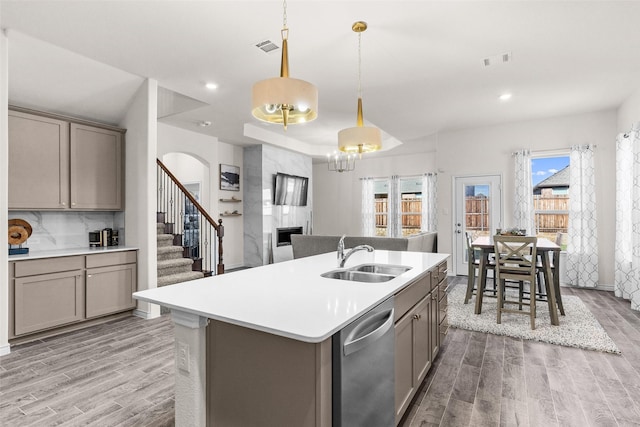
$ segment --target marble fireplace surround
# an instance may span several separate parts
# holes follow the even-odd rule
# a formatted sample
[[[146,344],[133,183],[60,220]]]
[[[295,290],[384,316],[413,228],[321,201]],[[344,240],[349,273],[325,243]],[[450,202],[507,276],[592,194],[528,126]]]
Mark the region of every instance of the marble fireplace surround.
[[[292,258],[291,246],[283,246],[277,247],[277,233],[276,229],[288,227],[302,227],[303,234],[310,234],[312,224],[312,158],[306,155],[267,145],[245,147],[243,155],[243,167],[244,251],[244,264],[248,267],[254,267]],[[307,201],[307,206],[291,206],[273,205],[274,175],[278,172],[310,178]]]

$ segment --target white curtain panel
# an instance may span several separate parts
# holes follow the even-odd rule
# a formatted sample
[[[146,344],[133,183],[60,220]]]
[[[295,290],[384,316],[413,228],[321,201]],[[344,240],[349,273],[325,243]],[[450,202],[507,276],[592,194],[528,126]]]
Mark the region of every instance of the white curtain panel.
[[[536,235],[537,230],[535,229],[532,182],[531,161],[531,156],[529,150],[522,150],[514,153],[515,167],[515,183],[514,206],[514,227],[521,229],[525,229],[529,235]]]
[[[437,196],[437,175],[434,173],[428,173],[422,176],[422,193],[421,216],[421,231],[437,231],[437,208],[436,204]]]
[[[361,210],[362,214],[361,221],[361,230],[362,236],[369,237],[375,236],[375,203],[374,182],[374,178],[361,178],[362,188],[362,199]]]
[[[402,237],[402,208],[401,201],[400,180],[399,176],[395,175],[389,180],[388,199],[388,218],[387,237]]]
[[[567,256],[567,279],[571,285],[581,287],[596,287],[598,283],[598,252],[594,160],[594,145],[579,145],[571,147],[570,158],[570,182],[569,195],[570,199]]]
[[[634,127],[630,133],[618,135],[616,145],[616,228],[614,289],[616,296],[630,300],[632,309],[640,311],[640,121]]]

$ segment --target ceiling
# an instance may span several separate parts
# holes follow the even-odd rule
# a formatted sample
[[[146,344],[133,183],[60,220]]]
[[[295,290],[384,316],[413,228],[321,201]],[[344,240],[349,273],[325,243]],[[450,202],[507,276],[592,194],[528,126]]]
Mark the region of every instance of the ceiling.
[[[524,120],[616,108],[640,86],[640,32],[635,17],[640,16],[640,1],[330,1],[290,0],[287,6],[290,76],[314,83],[319,91],[319,118],[308,124],[290,126],[286,133],[280,126],[263,124],[250,116],[251,88],[256,81],[280,75],[280,49],[266,54],[254,45],[268,39],[281,46],[282,1],[93,1],[47,1],[1,0],[0,21],[9,38],[9,102],[117,124],[144,78],[156,79],[163,90],[159,96],[161,122],[214,136],[222,141],[239,145],[266,142],[320,157],[337,148],[337,130],[356,125],[358,39],[350,25],[364,19],[370,27],[362,36],[362,79],[365,122],[382,129],[387,152],[375,155],[428,151],[429,137],[440,132]],[[506,92],[514,94],[509,101],[500,101],[497,97]],[[205,82],[216,82],[217,90],[205,89]],[[500,61],[505,53],[511,54],[509,62]],[[484,66],[484,58],[491,58],[492,65]],[[199,125],[202,121],[212,122],[207,128]]]

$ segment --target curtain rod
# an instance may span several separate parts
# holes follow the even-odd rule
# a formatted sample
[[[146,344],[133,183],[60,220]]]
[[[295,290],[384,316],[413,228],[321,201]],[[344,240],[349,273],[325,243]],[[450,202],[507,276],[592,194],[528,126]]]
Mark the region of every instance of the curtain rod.
[[[407,175],[403,176],[397,175],[398,178],[408,178],[426,176],[437,176],[437,173],[433,172],[427,172],[429,173],[425,173],[417,175]],[[388,176],[368,177],[363,177],[359,178],[360,180],[371,179],[388,179],[395,175],[391,175],[393,176]]]
[[[565,148],[560,148],[544,150],[539,150],[535,151],[529,150],[525,150],[523,151],[528,151],[529,154],[536,154],[540,155],[540,154],[557,152],[561,151],[565,152],[569,152],[571,149],[571,147],[567,147]],[[595,149],[598,146],[595,144],[577,144],[577,146],[589,146]],[[515,155],[519,154],[519,150],[511,153],[511,156],[515,156]]]

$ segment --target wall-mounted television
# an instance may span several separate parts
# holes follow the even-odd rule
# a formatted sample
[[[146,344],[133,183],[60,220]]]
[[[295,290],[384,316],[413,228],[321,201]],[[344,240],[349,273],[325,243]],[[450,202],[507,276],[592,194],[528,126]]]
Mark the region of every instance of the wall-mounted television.
[[[307,206],[308,178],[278,172],[274,177],[274,205]]]

